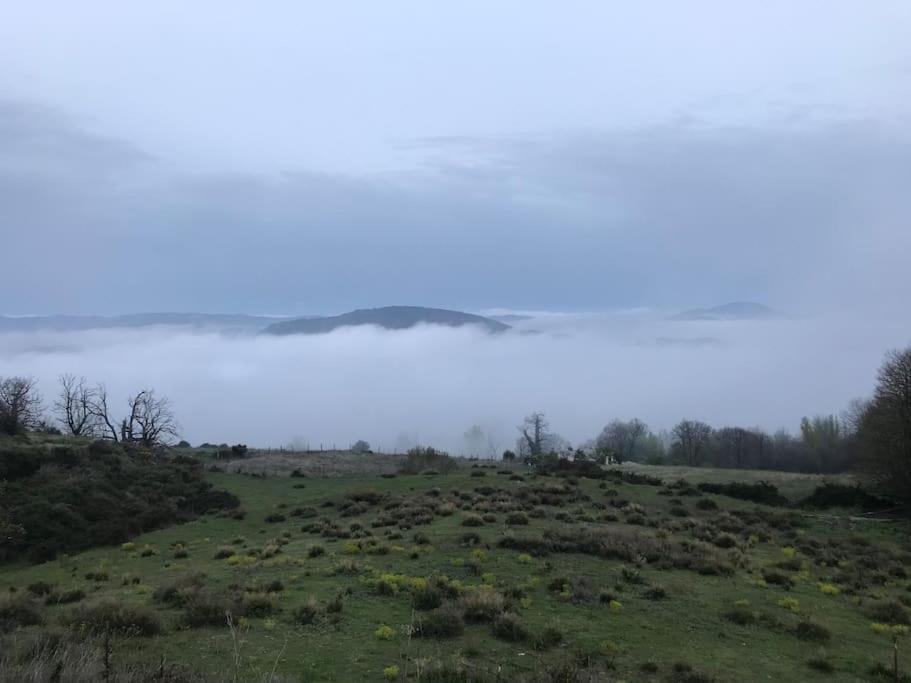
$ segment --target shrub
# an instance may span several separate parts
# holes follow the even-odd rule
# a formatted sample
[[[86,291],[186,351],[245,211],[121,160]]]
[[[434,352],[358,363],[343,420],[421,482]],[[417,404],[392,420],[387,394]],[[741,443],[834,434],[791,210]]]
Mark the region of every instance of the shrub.
[[[230,603],[221,596],[217,596],[205,591],[198,591],[181,596],[180,600],[184,610],[183,621],[188,627],[193,628],[212,626],[227,626],[227,614],[232,612]]]
[[[714,545],[724,549],[734,548],[737,544],[737,539],[731,533],[719,533],[713,540]]]
[[[465,624],[461,612],[451,607],[443,607],[427,612],[418,618],[416,625],[415,635],[420,637],[441,638],[458,637],[464,632]]]
[[[467,527],[479,527],[484,525],[484,522],[481,516],[472,513],[465,516],[461,521],[461,525]]]
[[[709,498],[700,498],[696,503],[696,507],[701,510],[706,511],[713,511],[718,509],[717,503],[713,500]]]
[[[204,584],[205,574],[199,573],[194,573],[179,577],[173,582],[167,586],[160,587],[155,590],[152,595],[154,601],[160,603],[173,607],[182,607],[193,594],[201,590]]]
[[[704,482],[699,484],[697,488],[701,491],[772,506],[782,506],[788,504],[788,500],[778,492],[777,487],[767,482],[759,482],[751,484],[741,482],[719,483],[712,483]]]
[[[384,679],[388,681],[394,681],[398,680],[399,675],[400,671],[399,667],[395,665],[387,666],[383,670]]]
[[[553,624],[546,627],[538,634],[534,638],[532,643],[535,650],[545,650],[559,645],[564,641],[564,636],[561,630]]]
[[[275,610],[275,605],[271,596],[266,593],[257,592],[243,594],[237,598],[234,607],[238,615],[250,617],[264,617],[272,614]]]
[[[807,665],[811,668],[821,673],[830,674],[834,672],[834,666],[827,660],[822,657],[816,657],[807,661]]]
[[[752,624],[756,621],[755,614],[745,607],[740,606],[736,606],[724,614],[724,618],[738,625],[744,626]]]
[[[271,513],[265,517],[265,523],[278,523],[286,521],[286,517],[280,513]]]
[[[767,584],[776,585],[789,589],[792,585],[792,579],[787,575],[781,572],[768,569],[762,570],[762,578]]]
[[[466,532],[461,534],[459,538],[460,543],[467,546],[480,544],[481,540],[480,535],[476,532]]]
[[[377,639],[382,640],[392,640],[395,635],[395,630],[387,625],[382,625],[374,631],[374,635]]]
[[[459,604],[466,622],[490,622],[504,611],[504,600],[502,595],[493,589],[476,589],[464,593],[459,600]]]
[[[419,474],[428,470],[434,470],[446,474],[457,469],[458,465],[457,461],[444,452],[438,451],[434,448],[417,446],[408,451],[404,460],[398,471],[403,474]]]
[[[520,618],[516,615],[511,613],[504,613],[497,616],[494,620],[492,627],[493,635],[497,638],[509,642],[521,642],[531,640],[531,634],[522,623]]]
[[[314,623],[318,617],[321,611],[320,607],[315,598],[311,596],[304,604],[296,608],[292,614],[294,622],[300,625],[309,625]]]
[[[45,603],[47,605],[53,605],[70,604],[81,601],[86,595],[84,591],[80,589],[72,589],[59,592],[55,591],[46,596]]]
[[[426,611],[440,607],[443,601],[442,593],[437,589],[428,585],[423,585],[416,588],[412,591],[412,597],[413,605],[416,610]]]
[[[230,546],[221,546],[216,552],[214,556],[216,560],[226,559],[234,555],[234,549]]]
[[[63,621],[73,629],[90,634],[113,633],[134,636],[152,636],[161,632],[161,624],[158,616],[152,609],[124,604],[109,598],[99,602],[74,608]]]
[[[31,594],[38,597],[45,596],[51,593],[54,587],[52,584],[43,581],[39,581],[28,585],[26,590]]]
[[[522,512],[514,512],[506,515],[506,524],[511,525],[529,525],[529,519],[526,513]]]
[[[830,640],[831,634],[827,628],[817,623],[805,619],[800,621],[794,629],[794,633],[797,638],[806,641],[811,641],[824,642]]]
[[[821,509],[828,509],[833,507],[848,508],[857,508],[867,510],[874,510],[888,507],[889,502],[868,493],[858,486],[853,486],[828,482],[817,487],[810,496],[800,501],[800,506]]]
[[[799,601],[794,598],[787,597],[781,599],[777,601],[778,606],[788,610],[796,613],[800,611],[799,605]]]
[[[9,595],[0,595],[0,633],[4,633],[21,626],[37,625],[41,623],[41,615],[31,599],[25,596]]]
[[[643,592],[643,597],[649,600],[655,601],[664,600],[667,596],[667,590],[660,586],[651,586]]]
[[[313,545],[308,548],[307,553],[308,558],[315,558],[325,554],[325,548],[320,545]]]
[[[909,613],[901,603],[893,600],[894,601],[886,601],[874,604],[868,611],[869,616],[876,621],[888,624],[895,624],[906,625],[911,624],[911,620],[909,620]]]

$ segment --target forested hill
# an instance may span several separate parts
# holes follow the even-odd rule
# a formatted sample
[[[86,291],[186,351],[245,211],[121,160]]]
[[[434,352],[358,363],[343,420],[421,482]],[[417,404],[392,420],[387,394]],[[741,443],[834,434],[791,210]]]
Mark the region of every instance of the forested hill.
[[[468,325],[476,325],[493,334],[511,329],[509,325],[489,318],[453,310],[408,306],[390,306],[372,309],[360,309],[336,316],[282,321],[268,326],[262,333],[275,335],[327,333],[342,327],[368,325],[372,325],[391,330],[406,329],[422,324],[430,324],[457,327]]]

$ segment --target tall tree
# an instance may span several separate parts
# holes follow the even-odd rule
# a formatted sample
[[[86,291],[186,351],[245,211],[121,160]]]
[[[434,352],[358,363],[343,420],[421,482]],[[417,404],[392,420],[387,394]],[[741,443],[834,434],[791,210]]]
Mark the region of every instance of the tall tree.
[[[860,446],[861,464],[864,473],[872,482],[886,492],[906,500],[911,499],[911,347],[902,351],[892,351],[888,353],[878,375],[873,397],[866,405],[860,417],[857,438]]]
[[[696,420],[682,420],[673,428],[672,432],[675,439],[675,447],[681,453],[686,464],[692,466],[701,464],[702,453],[712,434],[712,428],[706,423]]]
[[[637,445],[648,432],[648,426],[639,419],[635,418],[629,421],[613,420],[605,426],[595,441],[596,453],[601,454],[608,454],[616,459],[618,463],[634,459]]]
[[[88,386],[85,377],[77,377],[71,374],[64,374],[59,377],[60,392],[54,406],[59,422],[67,429],[68,433],[74,436],[91,436],[96,432],[97,419],[92,409],[95,389]]]
[[[537,458],[545,452],[549,439],[549,423],[547,422],[543,412],[536,411],[525,417],[522,425],[518,426],[521,436],[519,440],[520,452],[532,459]]]
[[[37,381],[30,377],[9,377],[0,379],[0,432],[15,434],[34,428],[41,420],[42,408],[42,400],[37,388]]]
[[[141,391],[128,399],[129,415],[121,421],[121,440],[128,443],[137,443],[147,447],[165,444],[172,439],[177,437],[179,427],[169,401],[166,397],[156,397],[154,390],[148,389]]]

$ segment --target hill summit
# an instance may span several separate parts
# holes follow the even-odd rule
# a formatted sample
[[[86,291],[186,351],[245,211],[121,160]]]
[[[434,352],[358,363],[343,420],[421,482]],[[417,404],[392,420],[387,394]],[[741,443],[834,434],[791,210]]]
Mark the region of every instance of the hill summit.
[[[684,311],[672,317],[672,320],[692,321],[703,320],[707,321],[714,320],[755,320],[780,318],[785,317],[782,313],[765,305],[753,302],[733,302],[710,308],[697,308]]]
[[[342,327],[372,325],[391,330],[407,329],[422,324],[442,325],[450,327],[459,327],[467,325],[476,325],[491,333],[503,332],[511,328],[507,324],[485,317],[453,310],[410,306],[389,306],[378,308],[357,310],[335,316],[289,320],[275,323],[265,328],[262,333],[274,335],[305,334],[320,334],[330,332]]]

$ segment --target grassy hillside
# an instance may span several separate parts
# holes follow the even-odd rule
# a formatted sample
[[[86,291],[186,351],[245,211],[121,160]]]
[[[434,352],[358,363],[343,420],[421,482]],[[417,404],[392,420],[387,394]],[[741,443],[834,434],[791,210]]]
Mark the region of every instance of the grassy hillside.
[[[892,640],[872,623],[907,622],[911,598],[911,558],[907,523],[850,520],[845,514],[822,517],[702,493],[684,481],[668,486],[626,481],[545,477],[491,466],[460,469],[452,474],[319,479],[267,478],[211,472],[209,482],[238,496],[245,514],[207,517],[140,536],[125,546],[94,549],[40,565],[0,567],[0,631],[6,629],[7,673],[40,632],[98,634],[104,624],[115,629],[110,646],[113,669],[144,661],[165,680],[201,680],[173,662],[211,680],[419,680],[854,681],[877,680],[872,667],[892,666]],[[115,618],[109,599],[125,607]],[[224,611],[231,611],[234,629],[228,627]],[[30,609],[33,619],[15,617]],[[133,624],[132,634],[115,630]],[[69,595],[72,604],[54,604]]]

